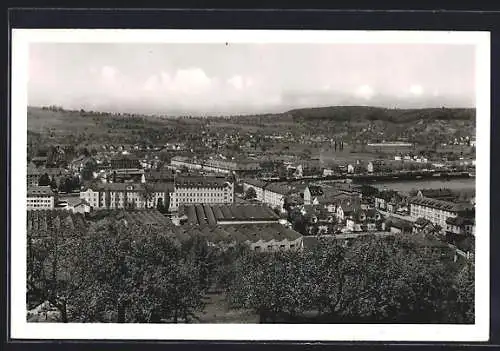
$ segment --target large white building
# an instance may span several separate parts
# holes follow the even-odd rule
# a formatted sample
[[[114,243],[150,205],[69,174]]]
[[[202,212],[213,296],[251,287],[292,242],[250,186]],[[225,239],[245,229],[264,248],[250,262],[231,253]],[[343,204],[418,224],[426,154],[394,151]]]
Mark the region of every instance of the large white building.
[[[55,205],[55,195],[50,186],[32,186],[27,189],[27,210],[41,210],[54,209]]]
[[[259,180],[253,179],[249,179],[242,182],[243,188],[245,192],[250,188],[254,188],[256,195],[256,200],[260,201],[268,205],[274,209],[279,209],[280,211],[284,211],[284,207],[286,196],[294,192],[297,192],[297,189],[289,184],[285,183],[267,183]]]
[[[224,177],[177,177],[174,182],[174,190],[170,199],[170,205],[169,209],[172,211],[177,211],[180,205],[187,204],[230,204],[234,202],[234,184],[230,182]]]
[[[191,159],[187,157],[176,156],[171,159],[170,165],[177,169],[186,168],[192,170],[201,170],[209,172],[224,174],[230,174],[234,173],[243,174],[256,174],[261,168],[259,164],[255,162],[239,162],[223,160],[214,160],[210,159],[206,160],[198,159]]]
[[[154,183],[150,184],[138,183],[105,183],[96,185],[80,192],[80,198],[88,202],[91,207],[95,209],[106,208],[112,209],[125,208],[156,208],[159,202],[165,205],[168,199],[173,198],[174,187],[173,183]],[[170,201],[170,206],[173,204]]]
[[[255,189],[256,196],[256,200],[263,202],[264,198],[264,189],[267,183],[263,181],[256,179],[247,179],[242,182],[243,190],[245,193],[251,188]]]
[[[187,204],[230,204],[234,202],[234,188],[233,184],[223,177],[177,177],[174,182],[142,183],[110,183],[98,184],[88,188],[80,193],[80,198],[88,202],[91,207],[95,209],[105,208],[109,209],[134,208],[157,208],[159,203],[168,206],[169,211],[177,211],[180,205]]]
[[[463,205],[451,202],[422,197],[414,197],[408,200],[410,207],[410,215],[413,219],[424,218],[430,221],[435,225],[439,225],[443,229],[447,228],[446,219],[456,217],[465,210]]]

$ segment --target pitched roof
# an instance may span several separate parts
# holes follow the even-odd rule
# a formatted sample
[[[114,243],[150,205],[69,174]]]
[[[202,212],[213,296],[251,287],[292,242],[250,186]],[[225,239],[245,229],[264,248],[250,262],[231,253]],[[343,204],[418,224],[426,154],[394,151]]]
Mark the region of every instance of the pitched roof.
[[[391,227],[394,227],[400,229],[410,229],[413,227],[413,223],[409,221],[393,217],[389,217],[387,221],[388,222],[390,223]]]
[[[200,226],[192,225],[187,225],[179,227],[171,227],[170,231],[178,240],[183,241],[194,236],[200,236],[206,238],[208,241],[216,244],[221,243],[244,243],[248,242],[253,243],[260,241],[268,242],[272,240],[279,241],[285,240],[294,241],[302,237],[300,233],[276,223],[270,223],[268,224],[249,224],[227,225]]]
[[[417,197],[413,197],[409,198],[408,203],[411,204],[420,205],[426,207],[438,209],[453,212],[457,212],[465,210],[466,206],[463,204],[456,203],[435,199],[423,197]]]
[[[414,223],[419,226],[423,227],[427,225],[432,223],[431,221],[425,218],[421,217],[419,217]]]
[[[53,196],[54,194],[50,186],[32,186],[27,189],[27,196]]]
[[[308,185],[307,188],[308,188],[311,195],[312,196],[320,196],[324,194],[322,187],[318,185]]]
[[[68,206],[72,206],[73,207],[78,206],[82,204],[89,205],[89,203],[85,200],[78,197],[68,197],[66,200]]]
[[[243,178],[242,183],[249,184],[249,185],[261,188],[264,188],[267,184],[267,182],[257,179],[244,179]]]
[[[223,177],[207,176],[185,176],[183,177],[177,177],[175,180],[175,187],[197,188],[216,187],[223,187],[227,186],[229,182],[228,182],[227,178]]]
[[[144,184],[140,183],[98,183],[100,184],[96,184],[95,189],[101,191],[127,191],[132,192],[144,191],[145,189]]]
[[[290,194],[294,188],[292,185],[285,183],[269,183],[265,186],[265,190],[279,194],[284,195]]]
[[[451,198],[456,197],[456,194],[450,189],[445,189],[421,189],[420,191],[424,198],[425,197],[432,198],[451,197]]]

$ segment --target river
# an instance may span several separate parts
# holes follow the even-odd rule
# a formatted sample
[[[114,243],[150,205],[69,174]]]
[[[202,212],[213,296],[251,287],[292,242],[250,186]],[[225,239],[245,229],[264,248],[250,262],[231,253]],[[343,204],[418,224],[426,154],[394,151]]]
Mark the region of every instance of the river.
[[[380,190],[389,189],[401,192],[407,193],[414,189],[435,189],[446,188],[454,190],[470,190],[475,189],[475,178],[464,178],[464,179],[438,180],[422,180],[402,181],[386,182],[388,181],[369,183]]]

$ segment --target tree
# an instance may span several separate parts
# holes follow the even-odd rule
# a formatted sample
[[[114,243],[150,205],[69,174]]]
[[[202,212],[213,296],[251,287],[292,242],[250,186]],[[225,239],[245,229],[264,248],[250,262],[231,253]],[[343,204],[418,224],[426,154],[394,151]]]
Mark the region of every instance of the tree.
[[[249,187],[246,192],[244,198],[247,199],[256,199],[257,197],[256,191],[253,187]]]
[[[453,303],[452,292],[452,282],[453,276],[441,261],[441,256],[433,251],[423,251],[416,243],[404,237],[388,238],[366,237],[354,242],[348,247],[339,242],[326,239],[320,239],[319,245],[309,251],[301,252],[257,253],[253,252],[238,259],[235,264],[235,273],[227,294],[233,308],[249,308],[259,314],[261,322],[276,321],[280,316],[286,320],[294,320],[305,311],[317,311],[316,320],[328,322],[390,322],[423,323],[451,322],[455,320],[452,316],[450,307]]]
[[[157,209],[160,213],[164,213],[165,209],[165,208],[163,204],[163,200],[162,198],[158,198],[156,209],[157,207]]]
[[[169,320],[176,322],[181,321],[188,322],[203,306],[202,298],[205,290],[200,283],[200,267],[195,260],[183,256],[179,246],[167,236],[163,234],[161,228],[141,226],[127,226],[120,222],[99,225],[85,237],[80,237],[81,243],[73,250],[74,263],[69,282],[79,288],[78,294],[74,295],[69,303],[71,307],[71,320],[83,322],[158,322]]]
[[[42,186],[46,186],[50,185],[51,181],[51,180],[48,174],[46,173],[45,173],[41,175],[38,182],[38,185]]]
[[[148,208],[148,204],[154,199],[154,189],[151,184],[147,183],[144,186],[144,192],[142,192],[142,197],[145,204],[145,208]]]
[[[458,322],[473,324],[475,320],[475,273],[474,264],[467,262],[457,276],[455,281],[456,299],[457,304],[456,309]]]
[[[57,190],[58,188],[57,182],[55,178],[52,178],[50,182],[50,186],[53,190]]]
[[[94,161],[92,160],[86,160],[86,161],[81,172],[82,179],[87,180],[87,181],[93,179],[93,174],[96,169],[96,165]]]

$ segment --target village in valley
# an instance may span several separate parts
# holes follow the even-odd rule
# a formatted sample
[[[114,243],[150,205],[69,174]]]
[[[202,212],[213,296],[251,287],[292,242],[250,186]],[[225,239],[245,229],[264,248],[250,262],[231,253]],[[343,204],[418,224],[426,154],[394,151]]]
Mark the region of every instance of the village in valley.
[[[425,65],[405,63],[413,46],[357,46],[359,62],[351,59],[353,47],[318,45],[321,55],[293,46],[230,46],[218,45],[152,45],[147,54],[143,46],[75,45],[70,51],[65,45],[40,44],[32,49],[34,67],[48,67],[46,75],[30,72],[30,103],[27,109],[26,209],[27,247],[27,322],[144,323],[344,323],[474,324],[476,205],[476,111],[471,90],[446,96],[448,78],[435,80],[436,75],[464,76],[468,83],[467,60],[455,74],[445,55],[450,49],[452,59],[474,57],[472,49],[447,46]],[[79,84],[69,87],[52,58],[63,60]],[[392,64],[371,63],[371,50],[380,50]],[[73,54],[89,51],[89,62],[72,66]],[[383,87],[394,65],[401,65],[396,81]],[[240,72],[252,68],[254,76],[231,75],[232,65],[239,65]],[[375,74],[380,94],[363,80]],[[147,57],[160,73],[151,73],[141,57]],[[287,59],[262,62],[262,52],[275,59],[287,54]],[[415,52],[430,53],[435,47],[419,46]],[[295,77],[306,58],[311,65]],[[306,57],[292,65],[289,61],[302,54]],[[110,51],[115,54],[115,67],[109,64]],[[184,65],[190,59],[204,69]],[[53,85],[46,88],[44,81],[50,74]],[[173,66],[167,69],[161,65],[170,58]],[[330,70],[337,72],[329,78],[324,75]],[[343,80],[338,76],[354,72]]]
[[[415,145],[407,142],[392,142],[366,143],[358,153],[351,142],[311,136],[299,136],[303,148],[285,153],[298,138],[288,135],[240,133],[237,140],[230,134],[221,135],[220,130],[216,133],[204,132],[192,142],[180,140],[163,144],[103,144],[76,148],[71,145],[39,145],[36,154],[29,159],[27,167],[28,232],[44,223],[46,230],[55,222],[66,223],[72,227],[80,226],[87,231],[108,221],[147,228],[155,227],[181,242],[197,237],[203,238],[209,245],[226,249],[243,245],[252,251],[265,253],[312,250],[326,240],[343,245],[359,241],[364,237],[382,237],[401,236],[411,238],[420,250],[439,252],[439,259],[452,262],[473,261],[475,230],[475,171],[474,136],[450,139],[447,153],[425,151],[418,153]],[[250,140],[238,152],[238,157],[231,156],[234,143],[242,139]],[[54,111],[54,113],[78,114],[87,118],[83,112]],[[198,123],[215,123],[208,119],[197,119]],[[34,109],[32,113],[52,111],[48,109]]]

